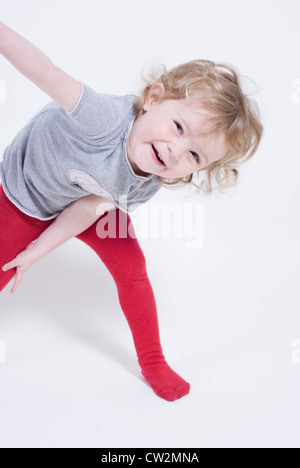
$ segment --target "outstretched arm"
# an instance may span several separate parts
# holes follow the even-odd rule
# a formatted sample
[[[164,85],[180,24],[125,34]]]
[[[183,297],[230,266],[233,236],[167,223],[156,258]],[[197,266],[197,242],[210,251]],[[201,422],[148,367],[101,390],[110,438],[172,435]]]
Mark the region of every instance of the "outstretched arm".
[[[83,232],[93,224],[106,212],[117,208],[112,201],[95,195],[89,195],[78,200],[70,204],[40,236],[37,241],[27,246],[26,250],[18,254],[16,258],[12,260],[2,267],[2,271],[7,271],[16,267],[15,283],[11,291],[13,293],[21,283],[25,272],[37,261],[48,254],[67,241]]]
[[[18,70],[26,77],[34,83],[43,91],[64,108],[69,113],[75,106],[79,99],[82,91],[80,82],[69,75],[61,69],[53,64],[49,58],[39,49],[34,45],[5,24],[0,21],[0,53]]]

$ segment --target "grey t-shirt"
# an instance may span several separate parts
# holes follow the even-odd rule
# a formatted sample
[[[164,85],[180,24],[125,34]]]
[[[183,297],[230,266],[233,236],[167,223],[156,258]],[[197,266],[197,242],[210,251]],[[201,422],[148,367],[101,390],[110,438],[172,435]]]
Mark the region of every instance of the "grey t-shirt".
[[[72,202],[91,193],[110,199],[123,211],[130,212],[136,208],[135,203],[145,203],[158,192],[161,187],[155,174],[147,177],[135,175],[126,155],[126,141],[135,118],[133,107],[134,95],[118,96],[98,93],[82,83],[82,94],[74,109],[68,114],[57,102],[52,102],[39,111],[18,134],[4,152],[4,158],[0,165],[0,172],[3,189],[10,200],[25,214],[43,220],[55,218]]]

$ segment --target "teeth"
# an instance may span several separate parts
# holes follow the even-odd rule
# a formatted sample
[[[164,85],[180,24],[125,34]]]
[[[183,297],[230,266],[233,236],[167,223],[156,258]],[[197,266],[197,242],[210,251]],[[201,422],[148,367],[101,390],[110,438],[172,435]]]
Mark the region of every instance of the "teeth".
[[[159,154],[155,147],[154,146],[153,144],[152,146],[159,160],[164,164],[165,164],[163,160],[161,159]]]

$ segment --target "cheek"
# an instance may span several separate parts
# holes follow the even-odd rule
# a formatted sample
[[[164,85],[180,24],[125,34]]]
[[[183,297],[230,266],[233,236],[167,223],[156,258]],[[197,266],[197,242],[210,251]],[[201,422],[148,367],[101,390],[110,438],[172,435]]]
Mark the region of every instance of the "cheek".
[[[147,122],[147,129],[152,137],[158,140],[163,140],[163,141],[172,139],[173,135],[171,131],[171,126],[167,124],[169,123],[167,119],[153,118]]]
[[[141,134],[142,138],[145,142],[150,142],[156,139],[157,139],[157,127],[155,124],[155,122],[147,121],[141,130]]]
[[[170,171],[172,173],[170,177],[178,178],[182,178],[187,176],[191,174],[193,171],[191,168],[186,166],[188,165],[180,164]]]

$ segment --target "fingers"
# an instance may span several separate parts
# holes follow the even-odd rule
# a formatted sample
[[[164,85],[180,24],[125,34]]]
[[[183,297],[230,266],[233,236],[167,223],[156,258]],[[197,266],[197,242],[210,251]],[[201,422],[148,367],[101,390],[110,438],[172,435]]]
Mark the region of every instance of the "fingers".
[[[16,259],[15,259],[11,261],[6,264],[2,267],[2,271],[9,271],[11,269],[16,267],[17,266],[16,261]]]
[[[8,271],[14,268],[18,269],[17,270],[15,277],[15,281],[12,289],[11,290],[12,295],[17,289],[21,283],[23,278],[24,273],[21,272],[20,268],[18,268],[17,260],[15,257],[15,259],[9,262],[2,267],[2,271]]]
[[[17,269],[17,274],[15,276],[15,282],[11,291],[12,295],[15,292],[20,285],[22,281],[24,273],[23,273],[18,270]]]

